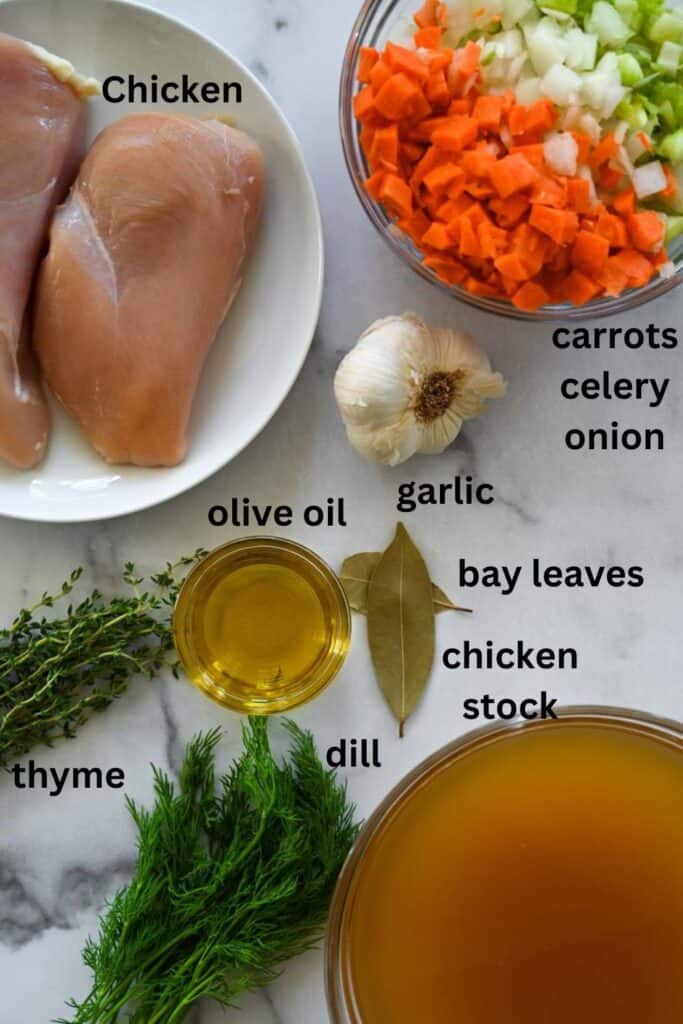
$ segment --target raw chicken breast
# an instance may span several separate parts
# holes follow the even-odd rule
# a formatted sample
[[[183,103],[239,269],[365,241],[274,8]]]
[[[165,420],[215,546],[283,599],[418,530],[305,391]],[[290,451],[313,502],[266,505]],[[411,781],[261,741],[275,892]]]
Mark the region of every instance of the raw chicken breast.
[[[31,288],[53,210],[64,197],[75,175],[84,146],[85,105],[70,84],[58,80],[35,49],[18,40],[0,33],[0,458],[19,468],[31,468],[43,458],[49,431],[49,414],[41,386],[39,373],[30,346],[30,336],[26,319]]]
[[[240,272],[262,205],[264,173],[261,151],[248,136],[217,121],[198,121],[173,114],[133,114],[108,128],[97,138],[83,165],[67,203],[56,212],[48,254],[40,273],[33,340],[46,380],[66,409],[79,421],[95,448],[110,462],[167,467],[181,461],[186,453],[186,432],[193,399],[205,358],[241,283]]]

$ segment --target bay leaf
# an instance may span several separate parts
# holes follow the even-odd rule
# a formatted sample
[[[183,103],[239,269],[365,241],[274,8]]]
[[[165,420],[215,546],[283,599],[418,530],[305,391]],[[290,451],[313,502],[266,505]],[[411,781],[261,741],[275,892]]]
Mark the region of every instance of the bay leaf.
[[[432,585],[426,564],[403,524],[399,523],[393,542],[381,557],[370,579],[367,598],[368,638],[373,664],[379,685],[399,724],[401,737],[408,718],[419,703],[433,666],[435,647],[435,617]]]
[[[367,596],[369,583],[382,557],[382,552],[363,552],[349,557],[344,561],[340,576],[341,582],[352,610],[362,614],[367,614]],[[454,604],[442,589],[436,585],[432,583],[433,593],[434,609],[437,614],[449,611],[471,612],[471,610]]]

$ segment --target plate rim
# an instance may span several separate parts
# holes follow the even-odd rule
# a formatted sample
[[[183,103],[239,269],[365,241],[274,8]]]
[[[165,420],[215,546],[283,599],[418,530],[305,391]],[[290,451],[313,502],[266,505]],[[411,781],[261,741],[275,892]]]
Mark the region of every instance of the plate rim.
[[[243,453],[263,432],[281,408],[299,378],[312,346],[321,316],[324,288],[326,256],[323,223],[316,187],[306,161],[301,143],[293,127],[279,104],[251,70],[238,58],[229,52],[211,36],[201,31],[181,18],[159,10],[137,0],[99,0],[101,7],[108,5],[132,11],[139,11],[171,24],[209,46],[236,65],[251,87],[256,89],[276,113],[292,145],[301,168],[313,215],[316,264],[315,280],[311,286],[314,316],[309,339],[288,376],[287,384],[278,402],[257,423],[251,436],[237,447],[227,459],[221,461],[207,471],[201,470],[198,476],[180,484],[173,492],[158,498],[153,496],[135,501],[131,507],[111,514],[96,508],[82,514],[49,514],[49,502],[42,511],[39,502],[35,511],[14,511],[0,508],[0,518],[24,522],[70,525],[84,523],[113,521],[161,506],[187,493],[213,477]],[[0,8],[8,6],[26,6],[19,0],[0,0]],[[103,467],[116,471],[116,465],[102,460]]]

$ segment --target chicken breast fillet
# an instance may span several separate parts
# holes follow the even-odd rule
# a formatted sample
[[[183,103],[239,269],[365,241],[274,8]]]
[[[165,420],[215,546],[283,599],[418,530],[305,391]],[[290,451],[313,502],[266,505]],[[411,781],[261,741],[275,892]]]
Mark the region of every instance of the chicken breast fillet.
[[[217,121],[199,121],[175,115],[143,114],[126,117],[100,133],[85,161],[67,203],[57,211],[38,285],[33,341],[47,382],[68,411],[76,418],[98,452],[111,462],[167,467],[181,462],[187,449],[186,433],[193,399],[205,358],[240,285],[242,265],[259,216],[264,188],[263,160],[259,148],[248,136]]]
[[[30,347],[27,312],[32,285],[53,210],[64,197],[75,176],[84,147],[85,105],[70,85],[59,81],[33,49],[23,42],[0,33],[0,457],[17,468],[31,468],[44,456],[49,430],[49,412],[42,389],[37,365]]]

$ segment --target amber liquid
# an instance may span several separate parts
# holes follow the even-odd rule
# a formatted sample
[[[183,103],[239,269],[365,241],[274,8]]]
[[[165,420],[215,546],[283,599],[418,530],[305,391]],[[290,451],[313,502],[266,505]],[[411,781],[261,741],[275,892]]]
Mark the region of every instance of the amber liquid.
[[[469,752],[434,773],[401,802],[370,843],[352,884],[344,923],[343,948],[353,1020],[367,1024],[681,1024],[683,1020],[683,745],[633,727],[594,722],[561,722],[516,732]]]

